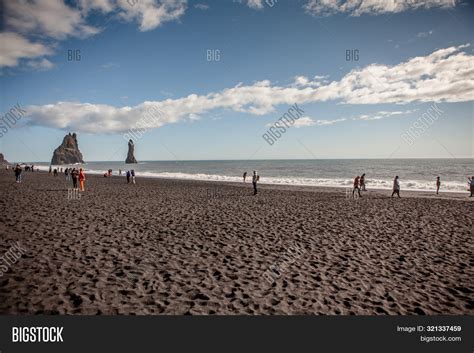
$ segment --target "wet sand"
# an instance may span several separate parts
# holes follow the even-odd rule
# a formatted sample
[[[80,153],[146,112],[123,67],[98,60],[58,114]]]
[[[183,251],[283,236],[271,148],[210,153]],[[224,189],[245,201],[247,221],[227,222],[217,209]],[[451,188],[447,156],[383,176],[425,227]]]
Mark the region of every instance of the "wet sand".
[[[23,183],[15,184],[13,173],[2,170],[0,174],[1,243],[0,256],[16,243],[25,251],[0,278],[0,314],[291,314],[328,315],[427,314],[474,314],[473,283],[474,247],[472,219],[474,204],[467,194],[402,193],[402,199],[390,199],[391,191],[367,191],[359,201],[346,198],[345,189],[316,188],[261,185],[259,194],[253,197],[251,183],[240,184],[137,178],[137,185],[127,185],[124,177],[88,176],[85,193],[77,200],[68,190],[73,183],[44,173],[26,173]]]

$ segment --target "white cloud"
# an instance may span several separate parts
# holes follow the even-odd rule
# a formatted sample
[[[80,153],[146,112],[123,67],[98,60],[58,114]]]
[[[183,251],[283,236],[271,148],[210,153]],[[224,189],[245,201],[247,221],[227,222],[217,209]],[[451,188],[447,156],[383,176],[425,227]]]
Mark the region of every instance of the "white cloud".
[[[425,38],[433,34],[433,30],[431,30],[427,32],[421,32],[417,34],[417,37],[420,38]]]
[[[317,75],[313,77],[313,80],[309,80],[307,77],[303,76],[295,76],[294,79],[294,83],[291,85],[294,87],[318,87],[322,85],[322,83],[326,83],[329,81],[325,80],[329,77],[327,76],[319,76]]]
[[[201,10],[207,10],[209,9],[209,5],[200,3],[196,4],[195,3],[194,7]]]
[[[30,42],[28,39],[18,34],[11,32],[0,33],[0,67],[13,67],[18,65],[20,59],[24,58],[28,58],[28,59],[40,57],[46,55],[51,54],[51,50],[43,44]]]
[[[92,26],[87,25],[79,9],[73,8],[67,5],[61,0],[52,1],[48,0],[34,0],[30,1],[22,0],[5,1],[4,16],[6,24],[9,28],[21,33],[29,33],[33,32],[57,39],[63,39],[69,36],[84,37],[96,34],[100,30]]]
[[[353,120],[364,120],[368,121],[373,120],[378,120],[393,116],[403,115],[410,114],[416,112],[416,110],[409,110],[405,111],[381,111],[374,114],[369,114],[361,115],[352,119]]]
[[[255,9],[261,9],[265,6],[263,6],[263,1],[265,0],[233,0],[234,3],[241,3],[245,2],[248,7]]]
[[[87,16],[93,11],[99,11],[105,14],[111,14],[112,18],[120,18],[126,21],[137,21],[141,31],[152,30],[167,22],[179,19],[185,13],[187,0],[78,0],[76,8],[62,0],[17,0],[2,2],[4,14],[2,13],[7,31],[0,33],[1,46],[0,51],[0,67],[4,66],[13,67],[19,65],[19,59],[51,55],[52,51],[46,45],[39,43],[31,43],[27,37],[32,34],[45,38],[51,38],[57,40],[63,40],[69,37],[83,38],[97,34],[101,29],[87,24]],[[40,69],[46,69],[53,64],[45,59],[40,61],[30,62],[29,67]]]
[[[201,115],[215,109],[225,109],[257,115],[264,115],[275,111],[275,106],[283,104],[288,105],[327,101],[335,101],[352,104],[385,104],[389,103],[402,104],[413,102],[458,102],[474,100],[474,84],[472,78],[474,71],[474,56],[464,52],[468,45],[437,50],[426,56],[416,57],[394,66],[373,64],[361,69],[353,70],[338,81],[328,82],[315,87],[310,80],[300,80],[306,86],[273,86],[269,80],[256,82],[250,86],[240,83],[233,87],[203,95],[192,94],[185,97],[152,102],[145,102],[133,107],[116,108],[112,106],[97,104],[63,102],[41,106],[31,106],[27,109],[31,118],[31,123],[63,129],[87,132],[120,132],[126,130],[142,117],[150,106],[156,106],[164,113],[164,117],[155,123],[153,127],[159,127],[164,124],[173,123],[189,119],[192,114]]]
[[[80,0],[80,6],[85,17],[90,11],[97,10],[106,13],[116,13],[118,17],[126,21],[135,21],[139,23],[139,27],[141,31],[147,31],[152,30],[160,26],[166,22],[177,20],[185,13],[187,6],[187,0]],[[193,7],[203,10],[210,7],[205,4],[197,4]]]
[[[125,0],[117,0],[117,4],[121,11],[119,15],[122,18],[127,21],[137,21],[141,24],[139,27],[141,31],[147,31],[152,30],[162,25],[163,23],[179,19],[185,13],[187,6],[187,0],[139,0],[132,6]]]
[[[247,5],[251,8],[259,9],[263,8],[263,0],[247,0]]]
[[[445,8],[454,7],[459,0],[418,0],[416,1],[408,0],[327,0],[310,0],[303,6],[306,12],[314,16],[328,16],[339,12],[348,13],[352,16],[359,16],[363,14],[372,14],[374,15],[388,13],[397,13],[408,10],[421,9],[426,9],[436,7]]]
[[[109,63],[102,64],[101,67],[105,69],[109,69],[118,68],[120,67],[120,64],[112,62],[107,62]]]
[[[32,60],[27,62],[27,66],[28,66],[39,71],[46,70],[48,70],[54,67],[54,64],[48,60],[44,58],[43,59],[37,60]]]
[[[189,116],[189,120],[192,121],[197,121],[202,119],[202,117],[197,114],[191,113]]]
[[[79,0],[79,6],[86,14],[91,10],[97,10],[106,13],[110,12],[114,10],[115,6],[114,2],[111,0]]]
[[[320,126],[331,125],[348,120],[344,118],[332,120],[315,120],[309,117],[305,116],[304,116],[295,121],[294,125],[293,126],[297,128],[305,127],[310,126]]]

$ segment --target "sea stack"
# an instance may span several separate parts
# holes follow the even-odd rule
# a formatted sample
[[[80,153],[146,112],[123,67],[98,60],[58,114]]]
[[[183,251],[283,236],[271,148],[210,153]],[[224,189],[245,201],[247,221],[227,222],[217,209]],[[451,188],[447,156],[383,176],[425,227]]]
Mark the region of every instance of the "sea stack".
[[[0,155],[0,164],[1,166],[5,166],[11,164],[6,160],[4,158],[4,156],[1,152]]]
[[[65,136],[62,143],[59,147],[55,149],[51,162],[52,165],[75,164],[80,163],[84,163],[82,154],[79,150],[78,146],[76,133],[70,133]]]
[[[134,155],[134,144],[132,139],[130,139],[128,143],[128,152],[127,157],[125,161],[126,164],[131,164],[138,163]]]

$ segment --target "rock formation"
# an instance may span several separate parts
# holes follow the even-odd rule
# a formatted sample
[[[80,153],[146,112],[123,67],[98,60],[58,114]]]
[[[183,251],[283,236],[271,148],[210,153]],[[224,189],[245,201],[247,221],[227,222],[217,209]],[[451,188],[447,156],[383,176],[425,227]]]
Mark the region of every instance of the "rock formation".
[[[134,144],[131,138],[128,143],[128,152],[127,157],[125,161],[125,163],[130,164],[134,163],[138,163],[134,155]]]
[[[0,155],[0,164],[1,166],[5,166],[11,164],[6,160],[4,158],[4,156],[1,152]]]
[[[79,151],[76,134],[74,132],[73,134],[69,133],[69,134],[65,136],[62,143],[59,147],[55,149],[51,162],[52,165],[73,164],[80,163],[84,163],[82,153]]]

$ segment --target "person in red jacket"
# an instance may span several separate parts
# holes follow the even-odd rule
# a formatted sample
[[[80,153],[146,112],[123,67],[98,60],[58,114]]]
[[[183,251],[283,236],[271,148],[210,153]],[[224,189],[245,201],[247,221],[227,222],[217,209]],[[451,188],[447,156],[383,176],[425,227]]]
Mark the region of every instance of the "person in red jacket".
[[[80,191],[84,192],[85,190],[84,185],[86,178],[85,179],[85,174],[82,168],[80,168],[79,175],[79,181],[80,187]]]

